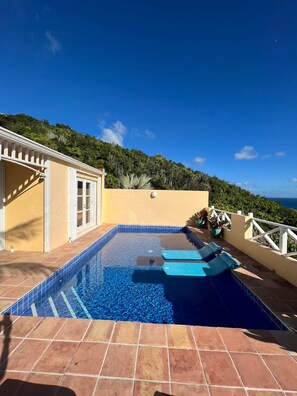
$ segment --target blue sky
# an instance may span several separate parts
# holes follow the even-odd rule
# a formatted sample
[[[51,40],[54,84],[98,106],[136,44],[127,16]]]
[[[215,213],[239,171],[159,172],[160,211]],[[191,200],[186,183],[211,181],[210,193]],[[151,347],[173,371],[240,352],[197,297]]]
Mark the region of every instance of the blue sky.
[[[129,148],[137,148],[151,155],[159,153],[165,157],[239,185],[254,193],[274,197],[297,197],[297,2],[293,0],[248,0],[170,1],[164,0],[132,1],[65,0],[61,1],[1,0],[0,60],[0,113],[24,113],[41,119],[68,124],[75,129]]]

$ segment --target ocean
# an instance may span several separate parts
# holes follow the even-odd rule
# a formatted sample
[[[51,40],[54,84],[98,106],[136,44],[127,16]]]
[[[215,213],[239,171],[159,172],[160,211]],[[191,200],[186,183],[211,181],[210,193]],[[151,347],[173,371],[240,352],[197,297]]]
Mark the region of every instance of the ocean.
[[[268,198],[273,201],[278,201],[282,206],[293,209],[297,210],[297,198]]]

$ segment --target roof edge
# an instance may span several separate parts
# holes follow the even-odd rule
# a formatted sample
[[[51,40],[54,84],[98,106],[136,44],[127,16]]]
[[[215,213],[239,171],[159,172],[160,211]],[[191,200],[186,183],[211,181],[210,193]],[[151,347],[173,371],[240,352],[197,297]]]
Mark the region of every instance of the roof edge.
[[[10,140],[17,144],[21,145],[50,157],[58,159],[68,163],[76,167],[81,168],[93,173],[101,175],[106,175],[104,169],[98,169],[88,165],[82,162],[72,158],[55,150],[54,150],[32,140],[22,136],[5,128],[0,126],[0,138],[2,137],[6,139]]]

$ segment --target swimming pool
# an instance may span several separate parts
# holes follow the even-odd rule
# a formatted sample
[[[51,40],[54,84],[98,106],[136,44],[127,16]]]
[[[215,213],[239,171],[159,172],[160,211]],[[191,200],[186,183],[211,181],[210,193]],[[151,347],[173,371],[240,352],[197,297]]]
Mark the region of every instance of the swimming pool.
[[[230,327],[239,327],[253,329],[282,329],[282,323],[246,289],[231,271],[212,278],[171,277],[166,275],[162,268],[162,249],[197,249],[203,245],[188,229],[153,227],[137,227],[119,226],[81,255],[69,263],[40,286],[19,301],[7,312],[31,316],[51,316],[134,321],[153,323],[183,324]]]

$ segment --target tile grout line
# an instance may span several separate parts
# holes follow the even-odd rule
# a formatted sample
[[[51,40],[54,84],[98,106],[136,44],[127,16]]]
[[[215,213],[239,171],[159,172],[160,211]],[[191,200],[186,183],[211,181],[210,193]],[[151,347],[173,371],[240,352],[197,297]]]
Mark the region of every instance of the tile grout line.
[[[197,345],[195,337],[193,331],[193,326],[189,326],[191,331],[191,332],[194,342],[196,348],[196,352],[201,366],[201,371],[202,369],[203,376],[207,389],[208,395],[210,396],[210,393],[208,381],[207,382],[205,371],[203,366],[202,361]]]
[[[112,339],[115,329],[117,322],[115,321],[113,325],[112,331],[111,332],[109,341],[103,358],[99,372],[97,378],[97,382],[96,380],[95,386],[93,391],[92,396],[95,396],[95,394],[98,384],[106,359],[109,349]]]
[[[213,384],[213,385],[194,383],[188,383],[180,381],[172,381],[172,384],[193,385],[198,386],[211,387],[221,389],[226,389],[224,388],[233,389],[253,390],[260,391],[276,392],[297,393],[293,390],[287,390],[271,388],[252,387],[224,385],[219,385]],[[80,374],[72,373],[66,373],[50,372],[36,371],[8,370],[7,373],[14,373],[35,374],[39,374],[51,376],[58,376],[63,378],[65,376],[76,377],[95,378],[99,377],[96,375],[86,374],[78,373]],[[101,379],[118,380],[133,381],[133,378],[124,377],[120,377],[100,376]],[[147,379],[143,380],[137,380],[147,382],[154,384],[169,384],[169,381],[159,380],[153,380]]]
[[[80,346],[83,342],[82,339],[83,340],[91,324],[91,321],[88,322],[90,322],[87,327],[85,331],[82,336],[81,340],[78,341],[77,342],[78,345],[73,355],[66,368],[65,367],[64,375],[66,375],[68,369],[75,357],[80,347]],[[63,342],[63,340],[60,341],[56,340],[55,341],[59,342]],[[62,328],[65,326],[60,327]],[[69,341],[72,342],[73,344],[73,341]],[[65,322],[67,322],[66,320]]]
[[[30,371],[31,374],[32,370],[34,371],[34,369],[36,366],[40,361],[49,348],[53,342],[53,338],[50,342],[50,340],[48,340],[48,345],[40,356],[36,362],[33,366],[31,370]]]
[[[140,323],[139,328],[138,338],[138,342],[136,348],[135,363],[134,367],[133,380],[132,391],[131,395],[133,395],[134,394],[136,378],[137,365],[138,361],[139,347],[140,336],[141,338],[142,323]]]
[[[283,391],[283,388],[277,379],[274,375],[273,373],[266,362],[265,361],[261,354],[259,354],[259,356],[262,361],[273,378],[276,382],[276,383],[279,387],[279,389]]]
[[[172,383],[171,377],[170,362],[169,346],[168,339],[168,335],[167,330],[168,328],[166,323],[165,325],[165,335],[166,341],[167,353],[168,365],[169,381],[169,385],[170,395],[172,392],[172,387],[171,383]]]
[[[226,349],[227,355],[228,353],[229,358],[231,361],[236,373],[237,373],[239,379],[242,385],[242,387],[246,388],[245,387],[245,386],[237,368],[227,347],[227,345],[226,345],[222,336],[220,333],[220,332],[217,328],[217,331],[222,342]]]
[[[34,340],[47,341],[53,339],[51,340],[55,340],[55,338],[64,325],[64,323],[62,323],[58,330],[56,332],[53,336],[54,337],[48,338],[44,338],[46,339],[33,337],[32,337],[28,339]],[[43,317],[41,321],[37,325],[27,336],[28,338],[32,332],[36,329],[39,324],[43,323],[43,322],[47,317]],[[58,318],[61,319],[66,319],[64,318]],[[71,342],[70,340],[66,342]],[[63,321],[66,322],[66,320]],[[51,316],[50,318],[52,318]]]
[[[28,340],[28,336],[38,325],[42,320],[41,318],[41,320],[37,322],[35,326],[31,329],[27,335],[22,337],[8,337],[11,339],[21,339],[20,343],[14,348],[8,356],[6,360],[4,361],[8,361],[12,355],[13,354],[14,354],[19,347],[23,344],[25,340]],[[17,322],[21,317],[22,316],[18,316],[12,323],[10,326],[12,328],[13,328],[13,324]],[[4,338],[5,340],[5,337]]]

